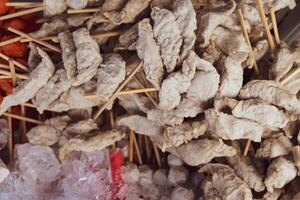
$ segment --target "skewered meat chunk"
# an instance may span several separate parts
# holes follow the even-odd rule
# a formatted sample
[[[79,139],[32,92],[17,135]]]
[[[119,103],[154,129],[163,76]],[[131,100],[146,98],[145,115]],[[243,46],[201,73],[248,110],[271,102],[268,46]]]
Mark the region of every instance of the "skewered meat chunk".
[[[116,44],[115,50],[136,50],[136,43],[139,37],[139,35],[138,24],[148,20],[145,19],[133,25],[133,26],[126,30],[120,35],[118,40],[118,44]],[[148,30],[147,30],[144,26],[145,30],[146,31],[150,31]],[[151,33],[152,31],[152,26],[151,28]],[[150,33],[149,33],[150,35],[152,34]],[[149,32],[145,32],[147,33]],[[148,36],[147,34],[146,36]]]
[[[230,0],[225,6],[217,9],[217,10],[209,12],[208,13],[201,16],[200,20],[200,24],[198,34],[201,39],[201,43],[200,46],[202,47],[206,47],[209,45],[209,41],[215,29],[221,24],[225,23],[230,17],[230,16],[234,11],[236,7],[236,4],[234,0]]]
[[[151,0],[144,0],[140,1],[132,0],[128,0],[128,1],[121,11],[115,11],[107,12],[103,12],[103,16],[110,22],[115,25],[119,25],[125,23],[133,23],[138,15],[150,5]]]
[[[187,91],[191,84],[191,80],[192,80],[195,74],[195,71],[198,65],[201,64],[201,60],[195,53],[191,51],[188,57],[183,61],[183,65],[181,71],[171,73],[167,78],[163,81],[162,86],[159,92],[159,107],[163,110],[169,111],[175,108],[180,102],[181,98],[181,94]]]
[[[225,58],[224,63],[224,67],[222,67],[221,78],[221,82],[218,94],[221,97],[227,96],[225,97],[236,97],[239,93],[240,89],[242,88],[243,82],[243,73],[242,62],[246,60],[247,56],[247,54],[241,52],[237,52],[239,53],[232,54]]]
[[[296,147],[295,145],[292,149],[292,151],[294,163],[298,170],[298,176],[300,173],[300,147],[298,144]]]
[[[196,121],[191,123],[186,122],[180,125],[172,127],[166,127],[166,128],[164,132],[164,143],[162,147],[162,151],[163,151],[167,148],[173,147],[177,147],[185,143],[187,143],[193,139],[197,139],[200,136],[204,134],[207,128],[207,123],[206,125],[205,121],[199,122]]]
[[[205,200],[222,200],[222,198],[219,194],[216,188],[214,188],[211,178],[212,177],[209,177],[207,178],[202,182],[201,187],[204,193]]]
[[[138,53],[139,58],[143,60],[144,61],[143,65],[144,71],[146,75],[146,79],[151,83],[152,83],[154,87],[159,88],[160,88],[164,72],[162,60],[160,56],[160,51],[159,47],[154,39],[153,31],[149,19],[144,19],[138,23],[138,39],[136,43],[137,55]]]
[[[272,130],[277,131],[282,128],[284,128],[287,124],[289,120],[288,116],[282,111],[277,108],[277,107],[270,104],[260,99],[249,99],[247,100],[235,101],[234,105],[229,106],[233,115],[238,118],[243,118],[247,119],[252,120],[265,126]],[[225,99],[225,101],[229,101],[227,100]]]
[[[192,50],[196,40],[196,36],[194,31],[198,28],[197,27],[196,14],[192,4],[191,0],[175,0],[173,4],[173,14],[176,19],[183,41],[180,53],[180,60],[184,60],[191,50]]]
[[[180,48],[182,44],[182,37],[181,37],[179,28],[176,22],[176,20],[173,14],[169,10],[165,9],[161,9],[157,7],[153,7],[151,13],[151,18],[153,19],[154,23],[153,29],[154,33],[154,38],[156,39],[157,43],[160,47],[160,52],[164,65],[169,73],[173,72],[179,58]]]
[[[275,189],[272,193],[270,192],[266,192],[263,197],[264,198],[259,199],[262,200],[278,200],[281,195],[282,195],[283,191],[284,190],[279,189]],[[282,197],[279,199],[282,200]]]
[[[96,89],[96,81],[89,81],[80,86],[74,87],[72,87],[67,91],[62,94],[59,99],[58,99],[51,104],[48,109],[59,112],[66,111],[73,109],[83,109],[90,108],[97,105],[101,103],[101,99],[99,97],[95,97],[87,99],[85,96],[92,93],[95,93]]]
[[[30,72],[29,77],[28,79],[24,81],[16,88],[15,87],[14,93],[10,95],[5,97],[0,107],[0,115],[2,115],[6,110],[12,106],[18,105],[26,102],[33,98],[39,90],[40,89],[45,85],[52,76],[55,70],[55,67],[52,62],[47,53],[38,47],[37,48],[37,52],[41,59],[39,63],[34,70]]]
[[[66,68],[67,74],[67,78],[70,80],[74,80],[76,75],[77,75],[76,54],[76,49],[75,44],[73,40],[73,36],[71,32],[67,31],[59,33],[58,38],[59,38],[62,51],[62,58],[64,65],[65,70]]]
[[[39,30],[36,31],[32,33],[30,33],[31,36],[35,38],[40,38],[48,36],[54,36],[60,33],[61,32],[66,31],[69,27],[69,26],[65,19],[58,17],[59,18],[55,18],[49,22],[44,23]]]
[[[87,20],[91,18],[92,17],[88,14],[75,14],[77,15],[72,15],[67,17],[67,22],[70,27],[79,27],[84,25]]]
[[[61,94],[71,88],[71,81],[69,81],[67,77],[67,72],[63,69],[61,69],[56,71],[53,77],[51,77],[47,84],[42,87],[37,93],[33,100],[33,103],[37,106],[37,110],[41,113],[48,108],[50,104],[60,97]]]
[[[220,137],[225,140],[226,140],[249,139],[255,142],[260,142],[261,140],[262,135],[264,131],[264,127],[261,125],[255,122],[245,119],[240,119],[228,114],[221,112],[219,112],[213,109],[209,109],[205,111],[205,116],[208,123],[208,129],[211,133],[212,135],[216,137]]]
[[[44,121],[45,126],[46,125],[49,125],[54,127],[61,132],[63,132],[63,131],[68,125],[71,121],[71,118],[70,117],[66,115],[61,115],[63,116],[59,116],[51,118],[50,118]]]
[[[40,125],[31,129],[27,134],[28,141],[33,145],[50,146],[58,142],[59,138],[60,137],[62,133],[54,127],[50,125]]]
[[[8,124],[6,120],[4,119],[0,119],[0,150],[2,150],[6,145],[9,139],[9,133]]]
[[[10,173],[8,169],[2,160],[0,158],[0,184],[9,174]]]
[[[288,79],[289,80],[285,82],[287,83],[284,83],[284,87],[288,89],[292,94],[297,94],[300,90],[300,73],[297,74]],[[300,64],[297,64],[297,68],[294,69],[296,69],[300,67]]]
[[[212,187],[216,189],[218,193],[222,198],[222,199],[231,200],[252,200],[252,194],[250,189],[247,184],[243,181],[235,174],[234,170],[227,165],[221,164],[215,164],[209,163],[211,164],[206,164],[204,167],[200,168],[199,172],[208,172],[212,176],[211,180],[213,186]]]
[[[194,190],[183,188],[185,187],[177,187],[172,191],[171,196],[171,200],[183,200],[181,199],[189,200],[193,200],[195,196],[194,192],[192,191]]]
[[[267,172],[267,177],[264,181],[268,192],[269,192],[273,193],[274,189],[278,188],[282,188],[297,176],[297,170],[295,166],[292,162],[288,160],[283,157],[279,157],[275,159],[274,159],[269,166]]]
[[[269,11],[272,6],[274,9],[274,11],[276,11],[286,7],[289,7],[289,9],[293,9],[296,5],[296,4],[295,0],[289,0],[285,1],[275,0],[272,1],[266,0],[261,1],[263,2],[264,10]],[[255,4],[258,3],[254,0],[246,0],[245,3],[250,4]]]
[[[98,127],[97,123],[92,119],[86,119],[88,120],[83,120],[69,125],[66,128],[63,133],[71,136],[76,135],[86,135],[92,131],[97,129]]]
[[[225,144],[223,142],[220,138],[219,140],[213,139],[202,139],[198,140],[193,140],[186,144],[181,145],[181,146],[174,148],[173,147],[165,150],[175,155],[185,162],[187,164],[191,166],[197,166],[201,164],[208,163],[214,158],[217,157],[225,157],[232,156],[236,154],[236,150],[232,147]]]
[[[73,151],[79,151],[90,152],[98,150],[98,151],[103,149],[109,146],[125,137],[125,133],[121,131],[114,129],[111,130],[106,132],[102,132],[96,131],[96,136],[91,137],[87,140],[79,139],[71,139],[66,142],[59,150],[59,157],[61,161],[66,159],[69,153]]]
[[[137,114],[146,113],[152,109],[153,109],[153,106],[147,97],[141,95],[135,94],[131,94],[127,95],[122,95],[118,97],[118,102],[128,113],[133,114]]]
[[[232,142],[231,144],[235,147],[236,147],[237,154],[231,157],[227,157],[228,164],[232,167],[237,175],[238,176],[243,180],[253,189],[257,192],[260,192],[266,189],[263,181],[263,177],[255,168],[252,163],[252,162],[248,156],[244,156],[240,150],[240,146],[238,142]]]
[[[75,81],[72,85],[77,86],[90,80],[96,75],[98,67],[102,61],[102,56],[101,58],[99,47],[96,41],[90,36],[89,32],[86,28],[82,28],[73,32],[73,37],[76,48],[76,55],[77,67],[78,73]]]
[[[182,123],[184,119],[185,118],[177,116],[174,110],[169,111],[165,111],[158,109],[152,109],[147,112],[147,118],[150,120],[154,121],[159,124],[162,125],[170,125],[170,126],[182,124]]]
[[[54,0],[56,1],[50,0],[43,0],[44,11],[44,15],[47,17],[50,17],[61,14],[67,9],[67,5],[65,1],[66,0]]]
[[[270,73],[270,77],[275,80],[279,82],[281,78],[290,71],[293,66],[294,63],[300,63],[300,50],[296,48],[297,49],[292,49],[286,45],[285,44],[281,44],[281,48],[276,52],[275,59],[271,66]]]
[[[81,9],[85,8],[88,4],[88,0],[66,0],[67,5],[71,8],[76,9]]]
[[[239,98],[243,99],[256,98],[260,98],[271,104],[273,104],[279,107],[281,107],[290,112],[294,114],[299,114],[300,112],[300,102],[294,94],[292,94],[287,90],[278,82],[273,81],[269,80],[252,80],[242,87],[241,92],[240,90]]]
[[[145,117],[137,115],[129,115],[131,116],[126,116],[121,118],[117,121],[117,125],[120,126],[126,126],[135,131],[136,133],[151,136],[162,135],[164,130],[163,126],[161,126],[157,123],[148,119]]]
[[[113,53],[114,54],[105,54],[103,62],[100,66],[98,70],[97,77],[97,93],[96,93],[103,102],[108,101],[111,96],[115,91],[118,87],[120,83],[124,80],[126,75],[126,71],[125,66],[126,64],[121,55]]]

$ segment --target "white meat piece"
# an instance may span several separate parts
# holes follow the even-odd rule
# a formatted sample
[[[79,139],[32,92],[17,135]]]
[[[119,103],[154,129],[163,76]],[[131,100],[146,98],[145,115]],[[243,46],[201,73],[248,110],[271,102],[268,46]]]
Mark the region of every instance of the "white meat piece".
[[[262,200],[278,200],[281,195],[282,195],[283,191],[284,190],[278,189],[276,189],[272,192],[274,193],[268,192],[266,192],[263,197],[264,198],[259,199]],[[279,199],[282,200],[282,197]]]
[[[40,125],[31,129],[26,135],[29,142],[30,143],[33,145],[51,146],[52,145],[58,142],[59,138],[60,137],[62,133],[53,126],[49,125]]]
[[[35,38],[40,38],[48,36],[54,36],[60,33],[61,32],[68,30],[69,26],[65,19],[58,17],[59,18],[55,18],[49,22],[45,22],[41,27],[40,29],[32,33],[30,33],[31,36]]]
[[[172,147],[177,147],[185,143],[187,143],[193,139],[197,139],[199,136],[204,135],[205,132],[207,128],[207,125],[205,121],[201,121],[201,122],[196,121],[194,122],[184,122],[183,124],[176,126],[166,127],[164,133],[164,142],[162,147],[162,151],[163,151],[167,148]]]
[[[66,70],[62,69],[58,69],[55,73],[50,79],[46,85],[45,85],[38,91],[33,100],[34,105],[36,105],[39,112],[39,113],[43,113],[49,106],[54,101],[59,98],[62,93],[67,91],[71,86],[71,81],[67,79],[67,74]]]
[[[160,52],[164,65],[169,73],[173,72],[179,58],[180,48],[182,44],[182,38],[180,34],[181,33],[174,16],[169,10],[165,9],[161,9],[157,7],[153,7],[151,13],[151,18],[153,19],[154,23],[153,29],[155,38],[157,43],[160,47]]]
[[[179,117],[185,118],[190,117],[194,117],[198,114],[204,111],[204,105],[198,100],[194,98],[187,98],[185,95],[181,100],[179,104],[175,110],[175,115]]]
[[[96,136],[94,136],[86,140],[80,139],[71,139],[66,142],[59,150],[59,157],[61,161],[66,159],[69,153],[73,151],[79,151],[90,152],[98,150],[99,151],[107,147],[124,138],[125,137],[125,133],[121,131],[114,129],[111,130],[106,132],[95,131],[97,132]]]
[[[66,127],[63,133],[71,136],[78,135],[87,135],[92,131],[97,129],[98,127],[97,123],[92,119],[86,119],[88,120],[83,120],[69,125]]]
[[[279,157],[275,159],[274,159],[269,166],[267,172],[267,177],[264,181],[267,189],[267,191],[272,193],[276,188],[282,188],[297,176],[297,169],[293,163],[283,157]]]
[[[95,92],[96,90],[96,81],[89,81],[79,86],[75,87],[71,87],[68,91],[63,93],[60,97],[60,98],[55,101],[49,106],[49,110],[60,112],[67,111],[73,109],[86,109],[101,104],[101,99],[98,97],[87,99],[85,96]]]
[[[206,166],[200,168],[199,172],[207,172],[211,174],[212,178],[212,187],[216,189],[218,193],[222,198],[222,199],[231,200],[252,200],[252,194],[250,189],[248,185],[243,181],[235,174],[234,170],[227,165],[215,163],[215,164],[211,163],[209,164],[204,165]]]
[[[201,16],[200,21],[199,19],[200,26],[198,26],[199,32],[197,37],[201,38],[201,42],[200,46],[203,48],[208,46],[211,36],[216,28],[217,27],[221,24],[226,22],[230,16],[234,11],[236,7],[236,4],[234,0],[230,0],[224,7],[219,8],[214,11],[209,12]]]
[[[180,159],[174,155],[173,154],[169,154],[167,158],[167,162],[169,167],[173,167],[178,166],[176,167],[180,166],[183,166],[184,163],[183,163],[181,159]]]
[[[126,74],[126,64],[121,55],[113,53],[111,54],[105,54],[103,62],[100,66],[97,73],[97,90],[96,94],[103,100],[101,101],[108,101],[111,96],[122,82],[125,78]]]
[[[194,192],[192,191],[194,190],[183,188],[185,187],[177,187],[172,191],[171,196],[171,200],[193,200],[195,196]]]
[[[82,28],[73,32],[73,37],[76,48],[76,55],[77,67],[78,73],[75,81],[72,85],[77,86],[90,80],[96,75],[98,67],[102,61],[102,58],[100,54],[100,50],[98,45],[96,41],[90,36],[89,32],[86,28]]]
[[[300,147],[298,144],[296,147],[295,145],[292,149],[292,151],[294,163],[298,170],[298,176],[300,173]]]
[[[148,119],[145,117],[138,115],[129,115],[131,116],[126,116],[121,118],[117,120],[117,125],[120,126],[126,126],[135,131],[136,133],[150,136],[161,135],[163,134],[164,128],[165,127],[161,126],[157,123]]]
[[[289,120],[288,116],[282,111],[280,110],[275,106],[265,102],[265,101],[258,99],[250,99],[248,100],[244,100],[238,101],[236,105],[235,106],[230,109],[232,109],[232,113],[235,117],[239,118],[243,118],[255,121],[255,122],[260,123],[265,126],[275,131],[285,127]]]
[[[55,127],[58,131],[62,132],[68,125],[71,121],[71,118],[70,117],[66,115],[61,115],[63,116],[59,116],[51,118],[45,120],[44,123],[45,125],[49,125]]]
[[[128,113],[133,114],[137,114],[146,113],[150,111],[154,107],[153,105],[147,97],[139,94],[130,94],[126,95],[120,95],[118,98],[119,101],[118,102]]]
[[[188,143],[189,144],[184,144],[179,147],[166,149],[166,151],[170,151],[169,152],[174,154],[182,160],[187,164],[191,166],[197,166],[201,164],[209,163],[213,158],[218,157],[225,157],[232,156],[236,154],[236,149],[223,143],[223,141],[219,139],[220,140],[212,139],[202,139],[198,140],[193,140]]]
[[[214,43],[210,43],[208,47],[205,50],[202,56],[203,59],[213,64],[215,64],[220,58],[222,54],[221,50],[218,49]]]
[[[294,195],[292,200],[299,200],[300,198],[300,192],[299,192]]]
[[[67,5],[65,1],[66,0],[54,0],[56,1],[50,0],[43,0],[44,14],[45,17],[52,17],[52,16],[61,14],[67,9]]]
[[[180,54],[180,60],[184,60],[189,53],[189,51],[193,49],[196,40],[196,36],[194,31],[197,29],[197,25],[196,14],[192,4],[191,0],[175,0],[173,3],[173,14],[175,18],[179,28],[183,40],[181,49]]]
[[[68,6],[69,7],[73,9],[82,9],[86,7],[88,3],[88,0],[66,0],[66,2]]]
[[[151,0],[144,0],[140,1],[132,0],[128,0],[128,1],[121,11],[117,11],[103,12],[103,16],[110,22],[114,25],[119,25],[125,23],[133,23],[138,15],[150,5]]]
[[[8,169],[2,160],[0,158],[0,184],[9,174],[10,173]]]
[[[175,108],[180,102],[181,98],[181,94],[182,94],[187,91],[191,84],[191,80],[192,80],[195,74],[196,67],[200,64],[198,60],[202,60],[197,56],[197,54],[192,51],[191,51],[188,57],[183,61],[183,65],[181,71],[171,73],[167,78],[163,81],[162,86],[159,92],[159,107],[163,110],[169,111]]]
[[[245,119],[240,119],[228,114],[221,112],[219,112],[213,109],[209,109],[205,111],[205,117],[208,123],[208,129],[211,133],[212,135],[216,137],[220,137],[225,140],[226,140],[249,139],[255,142],[260,142],[265,128],[261,125],[255,122]]]
[[[138,26],[139,23],[136,23],[128,29],[123,32],[119,37],[118,42],[116,45],[115,50],[136,50],[136,43],[139,37],[139,33]],[[143,20],[139,22],[146,21],[146,19]],[[149,31],[146,29],[145,27],[145,31]],[[152,27],[151,28],[152,30]]]
[[[281,46],[279,50],[276,53],[274,61],[271,66],[270,73],[270,78],[275,80],[278,81],[282,78],[290,71],[293,66],[294,63],[300,63],[300,51],[297,49],[292,49],[285,44],[281,44]]]
[[[144,61],[143,66],[144,71],[146,76],[146,79],[156,88],[160,88],[164,72],[164,70],[162,60],[160,56],[160,51],[159,47],[154,39],[154,34],[149,19],[144,19],[138,23],[138,39],[136,43],[136,47],[137,53],[140,59]]]
[[[212,177],[209,177],[207,178],[202,182],[201,187],[204,193],[205,200],[222,200],[222,198],[219,194],[216,188],[214,188],[211,178]],[[199,200],[201,200],[200,198]]]
[[[158,169],[154,172],[153,177],[153,182],[157,185],[162,187],[169,186],[170,184],[169,180],[168,179],[168,173],[167,169]]]
[[[289,9],[293,9],[296,5],[296,4],[295,0],[288,0],[284,1],[278,0],[271,0],[273,1],[267,0],[263,0],[262,3],[263,1],[264,10],[268,12],[272,6],[274,9],[274,11],[280,10],[286,7],[289,7]],[[258,2],[255,0],[246,0],[245,3],[250,4],[255,4]]]
[[[232,54],[225,58],[224,63],[224,67],[222,67],[221,71],[221,82],[218,94],[221,97],[227,96],[225,97],[236,97],[239,93],[240,89],[242,88],[243,82],[243,73],[242,62],[246,60],[247,56],[247,54],[239,52],[238,53]]]
[[[70,31],[66,31],[58,34],[58,37],[60,41],[60,45],[62,50],[62,58],[64,66],[67,72],[67,78],[70,80],[74,80],[77,74],[76,54],[76,49],[75,44],[73,40],[73,36],[71,32]]]
[[[4,149],[7,144],[7,143],[9,139],[10,132],[9,130],[7,121],[4,119],[0,119],[0,150]]]
[[[29,77],[28,79],[20,83],[20,85],[16,88],[14,90],[13,94],[10,95],[5,97],[0,107],[0,115],[2,115],[6,110],[12,106],[15,106],[26,102],[33,98],[39,90],[40,89],[45,85],[46,85],[48,81],[52,76],[55,70],[55,67],[51,60],[45,51],[44,51],[38,47],[37,48],[37,52],[41,59],[39,63],[34,70],[30,72]]]
[[[294,94],[292,94],[282,86],[279,82],[268,80],[253,80],[244,85],[240,91],[239,98],[243,99],[256,98],[260,98],[271,104],[273,104],[279,107],[281,107],[290,112],[294,114],[299,114],[300,112],[300,102]]]
[[[79,27],[84,25],[87,20],[91,18],[92,17],[88,14],[77,14],[75,15],[71,15],[67,17],[67,22],[70,27]]]
[[[188,179],[189,174],[187,169],[186,168],[182,166],[177,166],[179,167],[171,167],[169,171],[168,178],[169,182],[172,184],[176,186],[179,185],[186,183]]]
[[[165,111],[158,109],[152,109],[147,112],[147,117],[148,119],[153,121],[159,124],[160,125],[170,125],[170,126],[182,124],[182,123],[184,119],[183,117],[177,116],[174,110],[169,111]]]
[[[253,52],[255,57],[255,60],[258,61],[268,52],[269,48],[268,41],[265,39],[261,40],[259,40],[253,48]],[[248,59],[251,59],[249,56]]]
[[[248,156],[244,156],[241,151],[240,148],[241,148],[238,142],[232,142],[233,146],[236,147],[237,154],[231,157],[227,157],[228,164],[233,168],[237,176],[238,176],[243,180],[253,189],[257,192],[261,192],[265,190],[265,186],[263,180],[263,176],[257,171],[253,165],[251,160]]]

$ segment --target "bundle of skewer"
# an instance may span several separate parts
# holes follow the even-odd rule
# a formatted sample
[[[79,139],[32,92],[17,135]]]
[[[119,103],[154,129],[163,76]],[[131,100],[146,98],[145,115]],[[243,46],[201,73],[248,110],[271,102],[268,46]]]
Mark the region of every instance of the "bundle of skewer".
[[[123,83],[118,88],[115,92],[105,104],[98,108],[93,117],[96,120],[112,102],[120,95],[124,95],[140,93],[144,93],[156,108],[157,104],[156,100],[152,97],[151,92],[157,92],[158,90],[154,88],[145,88],[143,82],[135,76],[144,63],[140,63],[127,77]],[[32,103],[28,102],[21,105],[21,114],[19,115],[13,114],[10,108],[9,112],[4,113],[3,116],[7,117],[10,131],[10,135],[8,147],[10,160],[12,160],[13,156],[13,148],[14,144],[13,137],[13,120],[19,120],[22,130],[22,141],[25,143],[26,139],[27,123],[38,124],[44,124],[39,116],[37,120],[28,116],[26,111],[29,109],[35,109],[35,107]],[[58,42],[58,36],[53,36],[41,38],[34,38],[28,34],[13,28],[8,28],[8,31],[19,36],[2,42],[0,42],[0,47],[6,45],[17,42],[34,42],[56,53],[61,53],[61,49],[54,44]],[[0,64],[0,79],[12,79],[14,85],[18,79],[24,80],[28,78],[27,72],[29,72],[29,68],[25,65],[1,53],[0,54],[0,58],[7,61],[9,64]],[[150,139],[140,135],[137,138],[135,133],[131,129],[129,136],[129,161],[133,161],[134,157],[134,152],[136,152],[138,163],[143,164],[142,153],[140,152],[145,152],[146,157],[149,162],[151,155]],[[271,18],[274,36],[272,34],[269,26],[267,22],[266,15],[261,0],[257,0],[257,5],[262,22],[265,30],[265,34],[267,38],[271,51],[274,52],[276,48],[280,43],[280,39],[275,16],[274,9],[271,8],[269,12]],[[0,22],[9,19],[22,16],[27,14],[41,12],[44,8],[42,3],[28,2],[9,2],[6,6],[12,6],[24,9],[22,10],[11,14],[5,15],[0,17]],[[259,67],[255,60],[253,50],[246,28],[243,15],[241,9],[238,9],[236,13],[240,21],[241,29],[249,48],[251,57],[253,61],[253,67],[257,75],[259,74]],[[99,11],[99,8],[88,8],[86,9],[73,10],[71,9],[67,11],[68,14],[83,13],[91,13]],[[108,32],[99,34],[93,36],[94,38],[99,39],[117,36],[121,33],[119,32]],[[153,144],[152,148],[158,167],[162,164],[158,148]],[[139,89],[129,90],[124,90],[128,82],[133,79],[140,87]],[[284,84],[293,77],[300,72],[300,68],[298,68],[280,81]],[[114,113],[111,111],[108,112],[108,117],[111,127],[115,127],[114,120]],[[251,141],[248,140],[244,149],[244,155],[247,155]],[[95,93],[86,96],[86,98],[92,98],[96,97]],[[140,151],[143,146],[146,151]],[[112,148],[115,148],[114,144]]]

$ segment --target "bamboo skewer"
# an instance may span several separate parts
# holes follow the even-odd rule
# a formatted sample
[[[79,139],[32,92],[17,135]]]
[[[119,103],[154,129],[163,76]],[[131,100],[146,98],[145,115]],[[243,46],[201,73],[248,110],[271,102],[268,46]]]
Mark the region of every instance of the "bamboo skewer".
[[[21,7],[25,8],[34,7],[38,7],[43,6],[43,3],[35,2],[8,2],[7,1],[6,6],[13,7]]]
[[[61,49],[60,49],[57,47],[41,40],[37,39],[36,39],[25,33],[16,29],[9,27],[8,30],[16,34],[26,38],[30,39],[35,42],[50,49],[59,53],[61,53]]]
[[[275,45],[269,28],[268,23],[266,18],[265,13],[263,6],[262,0],[257,0],[258,8],[261,19],[265,30],[266,34],[270,47],[272,51],[272,53],[275,49]]]
[[[9,132],[8,146],[9,158],[10,162],[14,161],[13,160],[13,130],[12,117],[8,116],[7,117]],[[9,112],[11,112],[11,108],[9,108]]]
[[[280,44],[280,40],[278,28],[276,18],[275,12],[273,7],[271,7],[270,10],[270,15],[273,27],[274,34],[276,43],[278,45]]]
[[[17,79],[15,69],[14,62],[13,64],[12,60],[9,60],[10,73],[12,77],[12,82],[14,87],[16,84]],[[3,71],[5,70],[0,70]]]
[[[50,40],[56,43],[60,43],[59,42],[58,36],[48,36],[46,37],[38,38],[39,40],[44,41],[48,41]],[[23,43],[27,42],[31,42],[34,40],[27,38],[21,38],[20,42]]]
[[[298,68],[293,71],[287,75],[287,76],[280,80],[280,82],[284,85],[285,84],[295,76],[300,73],[300,68],[298,65]]]
[[[1,64],[0,62],[0,68],[5,69],[10,69],[9,65]]]
[[[100,11],[100,8],[86,8],[84,9],[68,9],[67,12],[68,14],[72,14],[85,13],[94,13]]]
[[[22,119],[20,126],[21,124],[22,133],[20,138],[21,142],[26,142],[26,134],[27,132],[26,121],[23,121]],[[26,117],[26,109],[24,105],[21,105],[21,116]]]
[[[26,117],[21,116],[6,112],[7,113],[3,113],[2,115],[8,117],[14,118],[15,119],[22,120],[36,124],[43,124],[43,122],[41,121]]]
[[[27,80],[28,78],[28,76],[26,75],[15,73],[14,76],[15,74],[16,78],[21,78],[19,79]],[[11,79],[13,77],[11,72],[5,71],[7,70],[1,70],[0,68],[0,74],[10,76]]]
[[[134,141],[133,137],[134,131],[132,130],[130,130],[129,137],[129,146],[128,153],[129,161],[132,162],[133,162],[133,145]]]
[[[145,94],[151,102],[155,107],[158,107],[158,105],[151,95],[149,94],[151,93],[146,92]],[[141,82],[137,77],[133,77],[136,82],[140,87],[144,88],[144,86]]]
[[[158,167],[160,168],[161,166],[161,161],[159,152],[157,146],[152,142],[154,152]]]
[[[245,146],[243,154],[245,156],[247,156],[247,154],[249,150],[249,148],[251,144],[251,141],[252,140],[248,139]]]
[[[3,46],[13,43],[14,43],[19,41],[23,38],[19,36],[19,37],[12,38],[2,42],[0,42],[0,47]]]
[[[113,112],[110,110],[108,114],[109,116],[110,125],[112,129],[115,127],[115,124]],[[116,145],[117,144],[113,143],[112,147],[115,151],[116,147]]]
[[[257,65],[255,57],[251,43],[246,29],[244,18],[242,12],[242,11],[243,10],[239,9],[237,10],[240,21],[241,26],[243,34],[245,38],[248,45],[251,58],[253,61],[254,67],[254,71],[255,69],[256,74],[259,74],[259,70]]]
[[[13,18],[29,14],[39,12],[43,10],[45,8],[42,6],[38,6],[40,7],[37,7],[29,9],[24,10],[10,14],[1,16],[0,19],[0,21],[2,21]]]
[[[94,114],[93,119],[96,120],[106,108],[109,105],[116,99],[119,94],[119,93],[128,83],[132,78],[138,71],[143,65],[143,64],[142,60],[140,63],[131,73],[125,80],[118,88],[115,92],[105,104],[100,107],[98,111]]]
[[[135,133],[133,131],[133,141],[135,149],[136,150],[139,163],[139,164],[143,164],[141,156],[140,150],[136,137]]]
[[[0,79],[11,79],[11,76],[1,75],[0,74]]]
[[[20,63],[19,62],[12,59],[5,55],[6,54],[0,53],[0,57],[8,62],[9,62],[10,59],[14,64],[16,66],[17,66],[27,72],[29,72],[28,66],[27,68],[25,65],[24,65]]]

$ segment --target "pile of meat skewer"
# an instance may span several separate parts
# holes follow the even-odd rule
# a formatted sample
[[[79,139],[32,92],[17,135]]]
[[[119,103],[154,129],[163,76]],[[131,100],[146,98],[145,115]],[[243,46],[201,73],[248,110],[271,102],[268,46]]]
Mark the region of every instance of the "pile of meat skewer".
[[[0,191],[0,199],[97,199],[209,199],[230,199],[296,200],[300,198],[300,191],[298,187],[300,164],[300,102],[299,97],[300,81],[300,46],[297,40],[290,46],[280,41],[274,12],[286,7],[295,8],[295,1],[227,0],[208,1],[204,0],[107,0],[103,1],[91,0],[44,0],[43,3],[8,3],[7,5],[30,7],[11,14],[0,16],[0,21],[11,19],[26,13],[43,12],[43,24],[39,30],[31,33],[25,33],[13,27],[6,28],[17,37],[8,39],[3,46],[16,42],[27,42],[30,49],[27,66],[3,54],[1,58],[8,61],[9,65],[1,74],[11,77],[16,86],[13,93],[5,97],[0,106],[0,115],[38,124],[25,133],[29,143],[16,145],[14,151],[15,161],[6,166],[0,159]],[[37,110],[40,114],[51,113],[52,117],[42,121],[10,113],[10,108],[19,105],[28,106]],[[0,121],[0,148],[4,149],[7,142],[12,156],[12,132],[4,121]],[[113,152],[121,153],[129,161],[116,170],[109,161]],[[158,168],[141,164],[148,160],[152,149]],[[162,161],[158,147],[167,157],[167,162]],[[17,194],[27,190],[29,194]]]

